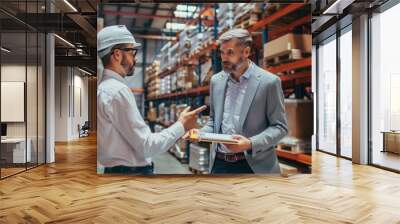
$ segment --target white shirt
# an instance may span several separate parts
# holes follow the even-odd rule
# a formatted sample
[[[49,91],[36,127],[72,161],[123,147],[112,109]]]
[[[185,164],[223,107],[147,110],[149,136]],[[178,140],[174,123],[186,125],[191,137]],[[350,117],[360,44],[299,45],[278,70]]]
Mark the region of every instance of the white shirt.
[[[134,95],[131,91],[123,77],[113,71],[108,69],[104,69],[103,78],[98,87],[97,94],[97,114],[98,128],[97,132],[98,156],[100,164],[106,167],[111,167],[120,165],[129,166],[145,166],[151,164],[151,156],[160,153],[165,152],[174,145],[177,140],[184,135],[185,131],[181,122],[176,122],[175,124],[159,133],[152,133],[150,129],[144,121],[137,107]]]

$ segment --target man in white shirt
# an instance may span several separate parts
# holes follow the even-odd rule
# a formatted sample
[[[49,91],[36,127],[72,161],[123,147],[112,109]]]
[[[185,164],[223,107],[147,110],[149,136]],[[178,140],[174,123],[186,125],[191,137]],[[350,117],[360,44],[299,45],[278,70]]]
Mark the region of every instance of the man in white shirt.
[[[140,44],[136,42],[132,34],[122,25],[105,27],[98,34],[98,53],[104,66],[103,78],[98,87],[97,96],[98,140],[98,158],[101,165],[105,166],[105,173],[125,173],[148,174],[153,173],[153,166],[151,157],[159,153],[165,152],[174,145],[176,141],[180,138],[189,130],[195,126],[198,114],[207,107],[203,106],[191,112],[189,107],[184,110],[175,124],[159,133],[152,133],[150,129],[144,121],[139,111],[133,94],[127,84],[125,77],[133,75],[135,65],[136,61],[135,57]]]

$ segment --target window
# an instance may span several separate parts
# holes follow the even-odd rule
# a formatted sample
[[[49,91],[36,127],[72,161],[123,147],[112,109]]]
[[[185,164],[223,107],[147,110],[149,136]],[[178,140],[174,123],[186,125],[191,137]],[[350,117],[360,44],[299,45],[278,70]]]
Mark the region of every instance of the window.
[[[352,37],[351,26],[349,26],[343,30],[340,39],[340,155],[349,158],[353,157],[352,156]]]
[[[46,55],[45,48],[45,35],[42,33],[3,13],[0,13],[1,20],[0,37],[0,81],[1,99],[0,109],[2,116],[0,121],[2,128],[2,138],[0,146],[0,178],[4,178],[11,175],[18,173],[45,163],[45,67],[44,69]],[[1,4],[13,8],[17,8],[21,11],[20,16],[29,15],[26,13],[35,13],[42,12],[45,1],[28,2],[24,1],[8,1]]]
[[[400,50],[400,43],[399,45],[400,33],[393,27],[397,27],[400,20],[400,4],[399,4],[379,14],[374,15],[371,19],[371,73],[371,96],[370,100],[371,108],[370,114],[371,124],[372,156],[372,163],[378,165],[393,169],[400,170],[400,155],[396,154],[396,150],[389,149],[384,146],[384,132],[396,131],[400,131],[400,105],[399,101],[400,89],[400,65],[398,57]],[[400,144],[398,140],[394,149],[399,149]]]
[[[336,154],[336,131],[337,133],[336,124],[336,97],[337,93],[336,88],[336,36],[333,36],[320,45],[318,49],[318,73],[317,77],[318,81],[318,118],[318,149],[327,152]]]

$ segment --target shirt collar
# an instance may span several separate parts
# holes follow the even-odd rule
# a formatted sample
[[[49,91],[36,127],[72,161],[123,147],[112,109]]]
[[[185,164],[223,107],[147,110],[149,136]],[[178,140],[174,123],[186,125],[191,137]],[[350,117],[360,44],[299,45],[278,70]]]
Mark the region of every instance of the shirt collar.
[[[254,64],[251,60],[248,60],[249,63],[249,67],[247,69],[240,78],[240,81],[244,79],[248,80],[251,76]],[[231,74],[228,73],[228,75],[229,79],[236,82],[237,81],[233,79],[231,75]]]
[[[126,79],[114,71],[109,69],[104,69],[103,73],[104,79],[108,78],[112,78],[117,80],[127,85],[128,85],[128,83]]]

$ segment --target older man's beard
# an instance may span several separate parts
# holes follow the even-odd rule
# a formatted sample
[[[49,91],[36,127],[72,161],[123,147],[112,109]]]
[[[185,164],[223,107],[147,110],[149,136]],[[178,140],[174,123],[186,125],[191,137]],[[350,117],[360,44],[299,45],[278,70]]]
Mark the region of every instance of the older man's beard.
[[[135,66],[134,68],[135,64],[134,62],[131,66],[129,63],[125,57],[126,56],[124,56],[121,62],[121,66],[125,69],[126,72],[127,70],[126,76],[133,76],[134,74]]]
[[[245,59],[241,57],[238,62],[239,63],[232,63],[228,61],[224,61],[222,62],[223,70],[227,73],[232,73],[237,71],[242,65],[245,60]]]

